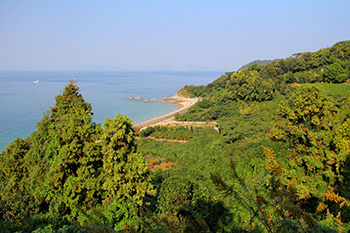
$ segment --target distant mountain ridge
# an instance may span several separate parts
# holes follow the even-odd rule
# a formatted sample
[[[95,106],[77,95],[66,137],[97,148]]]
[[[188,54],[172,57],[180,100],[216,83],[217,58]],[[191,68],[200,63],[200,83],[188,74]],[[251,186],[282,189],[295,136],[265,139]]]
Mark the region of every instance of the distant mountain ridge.
[[[166,65],[155,65],[144,68],[144,70],[149,71],[220,71],[225,69],[221,69],[210,67],[198,65],[188,64],[180,67],[174,67]]]
[[[272,62],[274,60],[255,60],[251,62],[240,67],[237,71],[247,68],[252,65],[256,64],[259,65],[265,65]]]

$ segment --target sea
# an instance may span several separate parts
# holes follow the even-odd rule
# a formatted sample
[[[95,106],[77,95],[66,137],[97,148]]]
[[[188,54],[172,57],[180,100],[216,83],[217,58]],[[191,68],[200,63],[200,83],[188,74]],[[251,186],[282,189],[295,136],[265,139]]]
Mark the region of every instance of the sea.
[[[131,100],[127,98],[139,96],[145,99],[170,97],[175,95],[184,85],[205,85],[220,77],[225,71],[97,71],[93,72],[49,71],[42,72],[36,71],[7,71],[9,72],[0,71],[0,152],[4,150],[15,138],[20,137],[24,139],[36,130],[36,126],[43,116],[51,107],[55,105],[55,97],[60,94],[72,78],[77,80],[76,84],[79,88],[86,102],[92,103],[93,121],[102,125],[106,118],[113,118],[118,114],[127,116],[135,124],[164,115],[179,108],[177,104],[158,102],[148,102]]]

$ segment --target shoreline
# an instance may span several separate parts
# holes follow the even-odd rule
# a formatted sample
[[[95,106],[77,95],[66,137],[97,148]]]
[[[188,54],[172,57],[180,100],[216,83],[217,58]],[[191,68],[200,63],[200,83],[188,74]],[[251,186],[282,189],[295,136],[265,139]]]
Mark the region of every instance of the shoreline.
[[[202,100],[202,98],[187,98],[176,95],[172,97],[155,100],[153,101],[175,103],[181,106],[180,108],[174,111],[164,115],[136,124],[133,126],[134,130],[138,131],[139,130],[146,127],[160,124],[164,124],[172,122],[174,119],[176,114],[180,114],[186,112],[187,110],[198,102]]]

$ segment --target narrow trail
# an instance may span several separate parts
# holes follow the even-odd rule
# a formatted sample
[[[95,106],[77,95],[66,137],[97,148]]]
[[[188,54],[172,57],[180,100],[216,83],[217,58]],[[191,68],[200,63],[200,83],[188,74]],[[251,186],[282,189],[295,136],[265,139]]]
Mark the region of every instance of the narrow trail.
[[[160,138],[150,137],[145,137],[144,139],[151,139],[157,141],[163,141],[174,142],[183,143],[183,144],[188,142],[187,140],[183,140],[169,139]],[[137,140],[143,139],[141,137],[135,137],[136,141]]]

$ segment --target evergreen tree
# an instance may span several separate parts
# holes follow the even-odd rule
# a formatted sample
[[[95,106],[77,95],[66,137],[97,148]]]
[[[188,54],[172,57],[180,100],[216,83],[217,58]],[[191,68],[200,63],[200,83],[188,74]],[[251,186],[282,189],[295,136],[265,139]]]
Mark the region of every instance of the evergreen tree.
[[[0,187],[2,192],[0,196],[1,216],[11,220],[19,217],[27,218],[36,213],[45,214],[51,219],[59,219],[66,221],[77,221],[80,225],[99,223],[104,224],[108,223],[116,229],[121,230],[127,225],[134,225],[137,229],[138,209],[145,204],[143,200],[146,194],[154,194],[153,188],[148,177],[148,169],[142,156],[136,152],[136,146],[131,121],[118,115],[114,120],[106,119],[103,130],[100,125],[92,122],[91,104],[85,102],[76,85],[68,84],[62,93],[56,97],[56,104],[44,116],[37,126],[37,130],[25,141],[18,138],[3,152],[0,161],[2,168],[0,174]]]
[[[25,217],[33,211],[35,211],[35,206],[31,201],[31,196],[28,192],[26,188],[25,180],[29,172],[27,168],[24,163],[24,159],[26,154],[29,149],[29,144],[20,138],[17,138],[0,154],[0,217],[4,218],[11,221],[16,219]]]
[[[91,105],[85,102],[79,91],[78,87],[72,84],[68,84],[65,88],[62,94],[56,97],[56,105],[52,107],[50,112],[46,114],[38,126],[38,134],[44,142],[39,145],[43,162],[48,162],[48,170],[46,171],[44,183],[45,193],[45,201],[50,203],[50,210],[53,214],[66,215],[70,218],[76,218],[79,212],[83,211],[97,203],[98,197],[99,184],[98,177],[102,163],[98,147],[95,142],[99,129],[92,121]]]
[[[139,222],[138,209],[145,204],[143,200],[146,194],[154,195],[153,188],[148,177],[148,169],[144,159],[140,153],[136,152],[136,146],[134,136],[134,132],[130,120],[118,114],[113,120],[108,118],[105,120],[103,133],[101,137],[103,160],[102,188],[104,192],[103,199],[104,213],[109,221],[115,223],[115,229],[119,229],[124,228],[125,224],[138,226]]]

